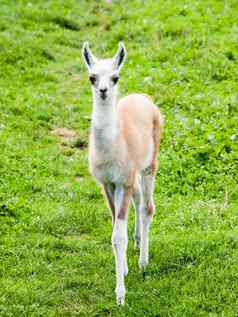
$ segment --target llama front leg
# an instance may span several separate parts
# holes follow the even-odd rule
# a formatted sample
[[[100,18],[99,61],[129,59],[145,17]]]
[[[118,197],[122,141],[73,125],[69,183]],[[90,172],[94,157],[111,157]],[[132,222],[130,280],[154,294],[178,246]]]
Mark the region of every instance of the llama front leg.
[[[152,173],[151,174],[150,169],[147,170],[142,173],[142,187],[143,201],[141,207],[141,236],[140,251],[139,264],[140,268],[144,269],[147,265],[149,260],[149,230],[152,220],[155,209],[153,198],[154,184],[154,177]]]
[[[115,221],[113,229],[112,238],[112,244],[114,252],[115,257],[116,271],[116,287],[115,291],[118,305],[124,305],[125,299],[125,293],[126,293],[124,281],[124,276],[128,273],[126,253],[128,241],[127,226],[127,222],[128,208],[132,193],[132,189],[124,186],[116,186],[114,195],[115,199]]]

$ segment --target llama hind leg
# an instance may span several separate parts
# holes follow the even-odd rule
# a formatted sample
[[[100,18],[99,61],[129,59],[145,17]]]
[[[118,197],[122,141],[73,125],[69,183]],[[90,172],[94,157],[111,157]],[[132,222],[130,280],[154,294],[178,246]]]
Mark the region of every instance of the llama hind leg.
[[[149,231],[150,225],[152,221],[153,215],[155,212],[155,207],[153,198],[154,184],[155,173],[154,173],[152,168],[150,167],[148,168],[142,172],[142,187],[143,201],[141,207],[141,238],[140,249],[139,266],[144,269],[147,265],[149,260]]]
[[[135,211],[135,220],[134,239],[134,247],[135,249],[139,249],[140,248],[141,232],[141,212],[142,194],[141,183],[141,179],[140,175],[138,175],[133,190],[133,204]]]

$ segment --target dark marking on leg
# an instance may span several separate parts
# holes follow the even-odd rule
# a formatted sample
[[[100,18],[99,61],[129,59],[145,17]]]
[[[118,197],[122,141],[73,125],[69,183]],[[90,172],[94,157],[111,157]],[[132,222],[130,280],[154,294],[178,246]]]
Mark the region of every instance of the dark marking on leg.
[[[117,217],[118,219],[122,219],[122,220],[126,218],[128,213],[129,204],[132,196],[132,193],[133,187],[131,186],[127,187],[125,187],[125,191],[122,204],[120,207]]]
[[[112,213],[112,223],[114,226],[115,220],[115,213],[114,196],[115,186],[112,184],[103,184],[103,187],[106,198],[107,201]]]
[[[147,214],[151,216],[155,213],[155,208],[154,204],[153,199],[150,199],[147,203],[147,209],[146,207],[147,211]]]

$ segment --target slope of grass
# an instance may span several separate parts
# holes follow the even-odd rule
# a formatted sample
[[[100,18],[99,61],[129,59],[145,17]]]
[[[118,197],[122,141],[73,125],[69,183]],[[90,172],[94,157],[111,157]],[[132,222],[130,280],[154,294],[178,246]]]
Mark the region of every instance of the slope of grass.
[[[238,252],[238,129],[238,34],[237,26],[238,4],[236,0],[222,1],[215,0],[203,1],[138,1],[76,1],[4,1],[0,3],[0,234],[0,316],[159,316],[164,317],[211,316],[238,316],[238,276],[237,272]],[[128,247],[129,274],[126,280],[127,300],[125,307],[119,308],[115,305],[114,290],[114,261],[110,244],[111,218],[98,187],[87,171],[87,142],[90,123],[91,93],[86,70],[81,57],[81,45],[86,38],[98,56],[110,56],[115,53],[118,41],[123,40],[128,50],[128,58],[122,70],[120,86],[122,94],[138,91],[152,95],[165,117],[165,130],[160,153],[160,164],[155,191],[157,211],[151,230],[151,262],[144,277],[138,270],[138,255],[134,252],[131,240]],[[76,133],[74,138],[65,138],[51,132],[64,126]],[[133,211],[129,223],[130,238],[133,231]]]

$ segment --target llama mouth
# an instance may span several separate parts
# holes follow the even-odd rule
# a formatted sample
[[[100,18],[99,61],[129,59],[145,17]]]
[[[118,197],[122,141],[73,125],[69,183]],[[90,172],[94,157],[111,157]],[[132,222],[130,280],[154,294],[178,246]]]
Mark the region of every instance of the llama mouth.
[[[102,100],[106,100],[107,96],[105,93],[101,93],[100,96]]]

